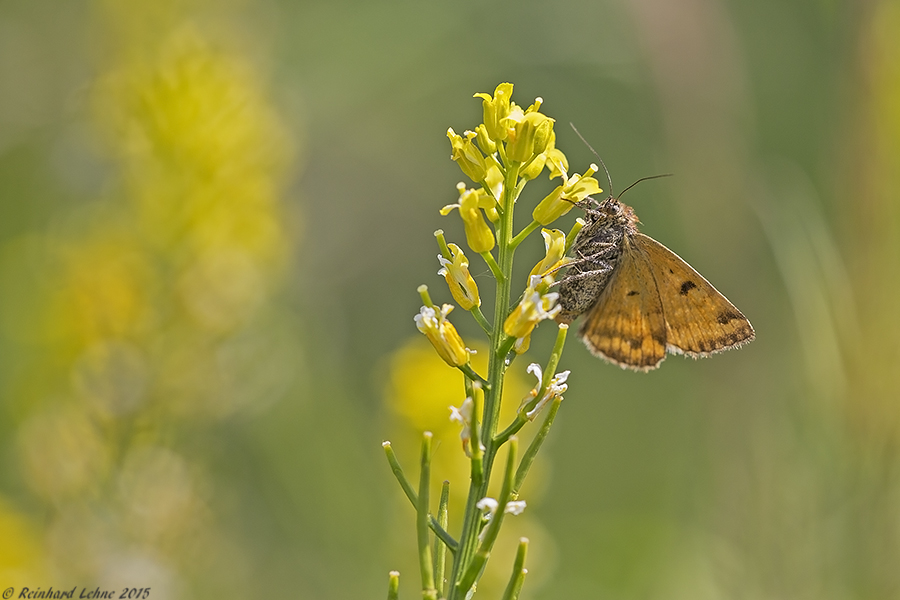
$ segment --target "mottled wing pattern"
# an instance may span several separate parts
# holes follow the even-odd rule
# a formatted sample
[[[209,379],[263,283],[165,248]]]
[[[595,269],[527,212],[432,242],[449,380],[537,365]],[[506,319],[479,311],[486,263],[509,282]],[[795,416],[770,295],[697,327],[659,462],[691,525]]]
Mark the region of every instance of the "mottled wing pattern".
[[[656,368],[665,357],[666,349],[666,327],[662,306],[657,287],[645,255],[637,251],[626,239],[617,265],[607,285],[590,311],[581,327],[580,334],[589,350],[594,354],[622,367],[645,371]]]
[[[674,353],[682,353],[695,357],[701,357],[740,346],[753,340],[756,334],[746,317],[705,279],[677,255],[658,242],[645,235],[639,233],[634,235],[632,241],[636,250],[644,256],[651,269],[660,296],[665,317],[667,350]]]

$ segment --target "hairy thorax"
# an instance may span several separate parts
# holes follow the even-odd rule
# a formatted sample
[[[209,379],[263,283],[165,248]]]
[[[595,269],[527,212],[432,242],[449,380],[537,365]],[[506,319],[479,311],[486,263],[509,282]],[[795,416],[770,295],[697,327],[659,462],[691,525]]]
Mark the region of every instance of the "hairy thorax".
[[[571,250],[572,260],[559,285],[559,300],[562,310],[555,320],[561,323],[569,323],[589,309],[595,303],[606,286],[620,256],[627,237],[637,232],[637,218],[630,207],[610,197],[601,202],[587,201],[580,206],[585,210],[585,225],[577,236]]]

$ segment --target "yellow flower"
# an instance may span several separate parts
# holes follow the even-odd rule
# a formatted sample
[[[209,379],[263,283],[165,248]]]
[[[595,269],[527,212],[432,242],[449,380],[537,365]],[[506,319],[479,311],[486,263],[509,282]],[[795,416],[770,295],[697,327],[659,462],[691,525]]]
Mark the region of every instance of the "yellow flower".
[[[112,449],[109,441],[85,407],[73,404],[48,408],[37,414],[31,415],[18,432],[19,449],[23,460],[25,478],[30,487],[45,499],[58,501],[70,498],[88,490],[95,490],[100,481],[104,481],[112,461]]]
[[[499,214],[496,209],[497,205],[495,198],[501,198],[504,186],[504,177],[499,167],[494,160],[488,168],[484,183],[491,193],[488,193],[484,188],[478,189],[478,204],[484,210],[487,217],[494,223],[499,222]]]
[[[493,233],[487,224],[480,210],[486,204],[493,210],[495,203],[485,192],[467,188],[461,182],[457,187],[460,193],[460,199],[459,203],[448,205],[441,209],[441,215],[447,215],[454,208],[458,208],[463,221],[468,246],[477,253],[488,252],[494,247],[495,241]]]
[[[480,124],[476,128],[477,137],[476,142],[484,154],[488,156],[496,152],[496,144],[490,137],[484,124]]]
[[[555,131],[551,131],[548,143],[542,153],[537,156],[524,168],[520,172],[520,177],[527,180],[535,179],[542,171],[544,167],[548,167],[550,179],[560,176],[568,170],[568,163],[567,159],[563,153],[555,147]]]
[[[4,543],[0,545],[0,577],[5,585],[21,587],[25,585],[34,586],[33,582],[45,576],[41,571],[42,556],[41,545],[45,533],[36,528],[25,515],[16,510],[4,497],[0,497],[0,538]]]
[[[418,329],[427,337],[443,360],[449,365],[455,367],[463,366],[469,362],[469,351],[453,325],[445,318],[455,307],[445,303],[438,312],[435,307],[422,306],[419,313],[414,318]]]
[[[513,90],[513,83],[501,83],[496,88],[493,97],[485,93],[478,93],[473,96],[483,98],[483,114],[486,131],[491,140],[498,142],[506,139],[508,134],[507,121],[511,108],[511,97]]]
[[[563,152],[555,148],[555,131],[550,146],[545,152],[546,158],[546,162],[549,166],[549,175],[550,179],[562,176],[567,172],[569,167],[567,158]]]
[[[546,253],[545,258],[536,265],[532,270],[529,277],[537,275],[542,277],[546,275],[551,275],[554,270],[559,268],[566,263],[564,262],[566,250],[566,235],[561,230],[555,229],[550,230],[546,229],[542,229],[540,234],[544,237]]]
[[[513,346],[513,350],[516,355],[521,355],[525,353],[530,348],[531,336],[531,331],[528,334],[520,338],[517,338]]]
[[[468,269],[468,260],[462,250],[455,244],[450,243],[448,247],[452,254],[452,261],[441,255],[437,255],[442,267],[437,273],[444,277],[454,299],[464,310],[469,310],[476,306],[480,306],[481,302],[477,286]]]
[[[456,134],[452,128],[448,128],[447,135],[451,142],[452,150],[451,159],[457,162],[463,173],[475,182],[480,182],[484,180],[487,170],[486,160],[473,140],[477,137],[477,133],[472,131],[465,131],[463,136]]]
[[[544,152],[549,144],[554,120],[538,112],[530,112],[525,114],[521,120],[515,124],[515,129],[510,131],[507,146],[507,156],[511,160],[523,163]]]
[[[558,297],[558,293],[548,293],[550,283],[549,278],[543,280],[538,276],[532,276],[530,283],[519,304],[510,314],[504,323],[504,332],[511,337],[523,338],[529,335],[540,321],[553,318],[561,311],[561,306],[554,305]]]
[[[598,181],[591,176],[599,169],[593,163],[583,176],[576,174],[569,177],[563,172],[563,184],[557,187],[538,204],[533,212],[533,219],[543,225],[548,225],[571,210],[575,204],[583,200],[589,195],[601,193]]]
[[[385,400],[392,412],[399,417],[396,421],[398,428],[391,440],[397,442],[396,448],[418,443],[423,430],[433,431],[435,444],[444,443],[455,448],[460,432],[458,422],[451,420],[453,412],[449,406],[460,407],[465,399],[461,374],[455,370],[446,368],[445,362],[439,358],[426,340],[417,335],[410,338],[390,356],[387,372],[388,378]],[[506,424],[515,418],[520,399],[526,395],[531,387],[523,368],[511,368],[503,388],[503,401],[501,405],[501,423]],[[434,457],[436,465],[434,471],[436,477],[457,481],[468,476],[470,465],[460,452],[437,452]],[[477,372],[487,372],[489,348],[475,340],[473,345],[479,352],[471,355],[471,364]],[[463,495],[460,501],[464,501],[464,486],[451,486],[451,494]],[[519,436],[524,439],[532,432],[522,431]]]

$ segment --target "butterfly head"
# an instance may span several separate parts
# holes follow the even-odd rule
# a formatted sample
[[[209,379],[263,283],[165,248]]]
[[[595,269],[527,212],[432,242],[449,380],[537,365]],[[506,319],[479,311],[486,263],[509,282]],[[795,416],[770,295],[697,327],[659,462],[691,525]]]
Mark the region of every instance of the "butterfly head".
[[[630,234],[637,232],[638,218],[631,207],[610,196],[599,202],[590,197],[579,204],[586,212],[586,224],[585,228],[600,229],[610,228],[623,229]]]

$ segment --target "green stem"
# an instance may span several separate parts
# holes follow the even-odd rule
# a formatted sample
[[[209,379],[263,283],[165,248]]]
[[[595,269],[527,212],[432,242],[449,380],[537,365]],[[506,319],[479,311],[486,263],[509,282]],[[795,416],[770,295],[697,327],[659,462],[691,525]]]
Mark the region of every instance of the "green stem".
[[[458,369],[464,373],[470,380],[479,382],[486,387],[489,387],[489,382],[476,372],[474,370],[468,362],[467,364],[459,366]]]
[[[471,313],[476,321],[481,327],[490,338],[492,334],[492,328],[490,324],[486,319],[479,306],[474,306],[469,312]]]
[[[399,596],[399,579],[400,573],[397,571],[391,571],[389,574],[389,581],[388,600],[398,600]]]
[[[517,191],[516,186],[520,165],[516,163],[507,163],[501,149],[500,154],[507,166],[501,205],[503,209],[497,233],[499,277],[496,273],[496,289],[494,313],[488,374],[489,387],[486,391],[486,395],[481,434],[485,444],[485,453],[483,459],[484,478],[480,485],[471,484],[466,503],[459,549],[455,557],[451,574],[448,600],[462,600],[470,589],[459,585],[460,579],[469,568],[478,544],[481,514],[475,504],[486,495],[492,467],[498,446],[493,442],[496,431],[506,365],[506,353],[501,350],[508,337],[503,331],[502,324],[508,317],[514,249],[511,244],[513,223],[513,208]]]
[[[562,399],[561,397],[556,397],[550,407],[544,422],[536,437],[532,440],[523,457],[516,472],[512,488],[512,495],[517,498],[522,485],[527,474],[533,463],[536,456],[547,436],[560,406]]]
[[[437,600],[437,591],[435,587],[432,557],[428,531],[430,468],[432,445],[432,432],[424,432],[423,437],[421,455],[419,488],[416,524],[422,584],[423,600]]]
[[[390,443],[386,441],[383,444],[387,458],[393,472],[405,494],[415,508],[418,506],[418,496],[407,479],[398,461]],[[458,543],[434,517],[429,514],[429,526],[435,534],[454,555],[458,550]]]
[[[391,468],[401,487],[405,494],[415,507],[418,502],[417,495],[408,479],[406,477],[389,441],[386,441],[382,444]]]
[[[501,600],[516,600],[521,590],[527,570],[524,566],[529,540],[523,537],[520,540],[516,555],[510,580]]]
[[[480,385],[473,383],[472,398],[473,402],[472,421],[470,424],[471,437],[471,480],[473,486],[481,486],[484,478],[483,461],[483,456],[484,452],[481,437],[481,426],[479,419],[483,406],[484,392]]]
[[[498,445],[502,445],[510,436],[514,435],[530,420],[528,415],[543,398],[554,376],[563,351],[568,329],[568,325],[560,323],[555,344],[545,369],[543,371],[541,382],[534,398],[520,408],[515,419],[509,426],[496,436],[495,441]]]
[[[504,278],[504,273],[501,268],[495,260],[492,254],[488,251],[484,252],[479,253],[491,270],[496,280],[499,281]],[[501,222],[504,220],[501,218]]]
[[[445,590],[445,581],[446,549],[445,545],[436,540],[433,547],[434,565],[434,577],[438,590]],[[445,480],[442,485],[437,518],[439,524],[446,530],[448,522],[449,482]],[[441,592],[439,597],[444,597],[447,592]]]
[[[493,546],[497,538],[505,514],[505,510],[511,496],[516,458],[517,444],[517,438],[513,437],[509,440],[507,462],[497,508],[486,527],[477,550],[459,582],[458,587],[464,591],[468,591],[475,582],[483,570],[489,557]]]
[[[510,244],[515,248],[527,237],[542,225],[536,221],[532,221],[529,225],[513,238]]]

